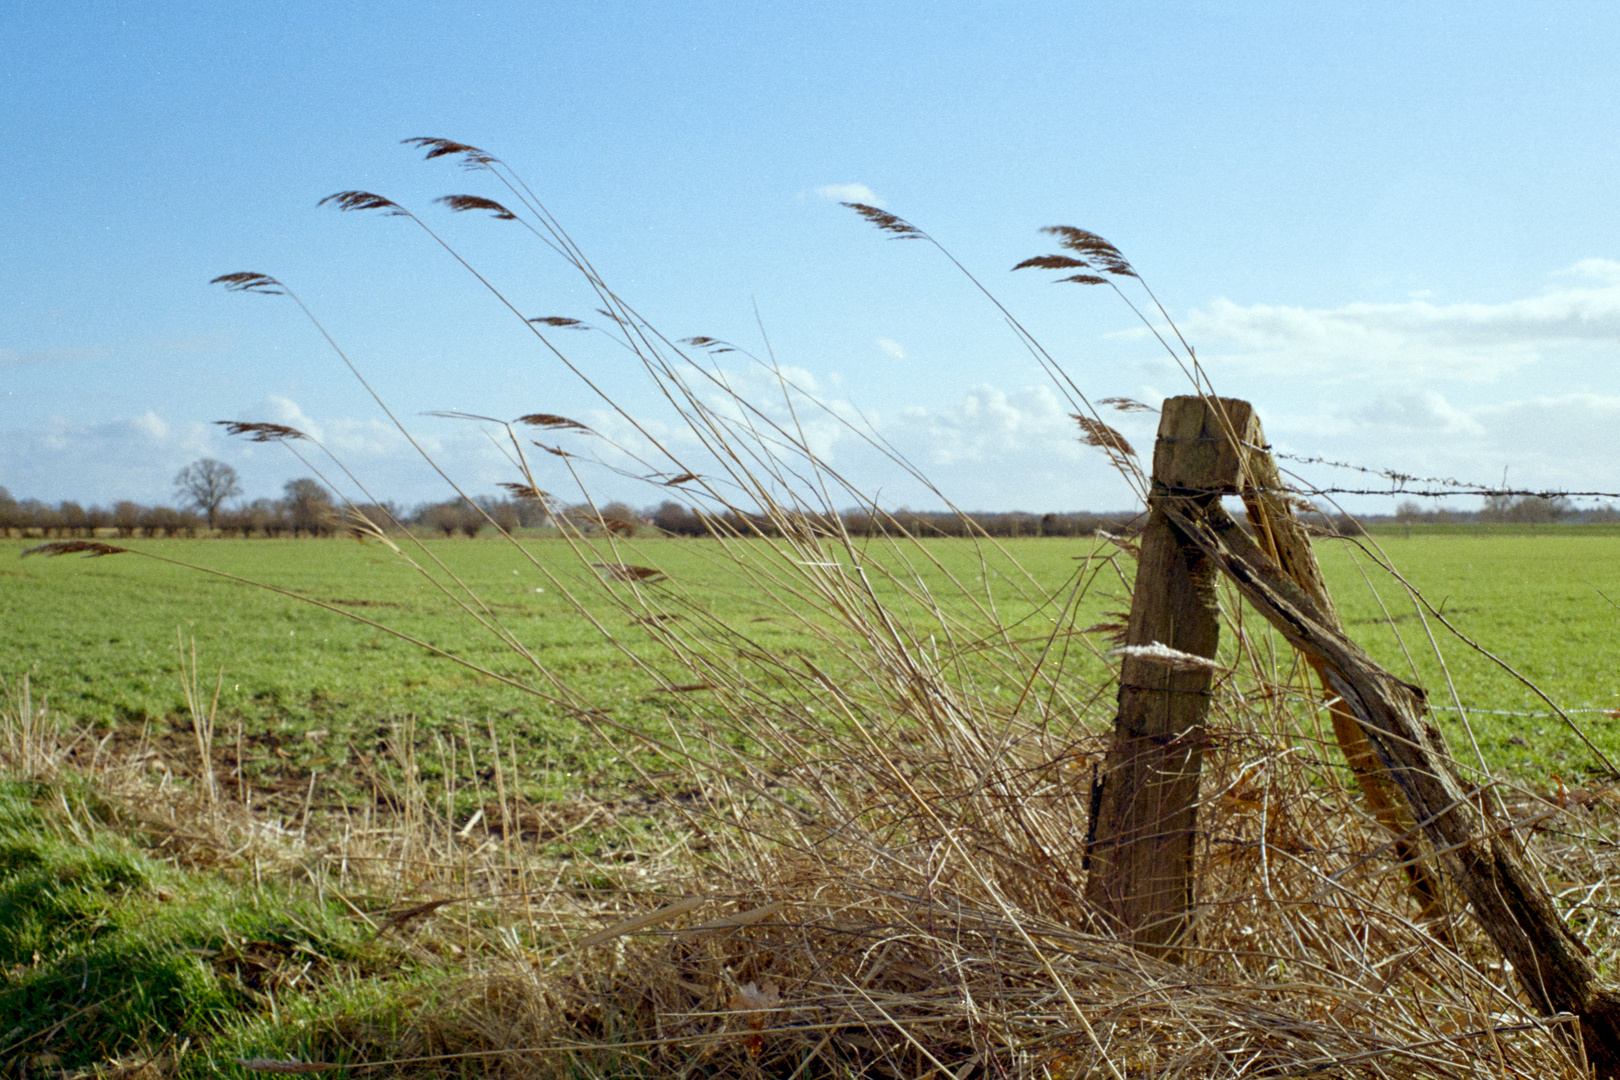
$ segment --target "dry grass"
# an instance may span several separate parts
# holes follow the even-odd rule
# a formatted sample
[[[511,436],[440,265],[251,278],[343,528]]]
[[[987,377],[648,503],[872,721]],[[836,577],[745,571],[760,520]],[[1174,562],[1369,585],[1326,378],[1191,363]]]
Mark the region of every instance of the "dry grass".
[[[700,598],[635,559],[635,542],[612,533],[569,538],[608,596],[658,641],[658,655],[636,654],[668,690],[676,735],[661,740],[624,728],[570,693],[472,596],[466,606],[532,670],[534,691],[563,704],[641,775],[635,794],[586,792],[569,805],[529,806],[516,797],[515,762],[491,731],[437,743],[439,757],[473,754],[491,765],[473,817],[456,816],[461,792],[424,782],[417,738],[402,728],[372,770],[378,806],[264,816],[244,806],[240,776],[186,775],[182,762],[91,769],[159,850],[188,865],[296,879],[354,902],[356,917],[459,972],[458,992],[412,1009],[410,1023],[385,1029],[349,1013],[304,1032],[302,1061],[384,1066],[387,1075],[532,1075],[1014,1077],[1458,1076],[1581,1077],[1586,1071],[1564,1021],[1537,1019],[1453,895],[1451,920],[1420,923],[1389,838],[1349,785],[1307,670],[1224,596],[1225,642],[1204,755],[1195,927],[1176,964],[1143,956],[1098,925],[1083,899],[1092,779],[1106,746],[1116,686],[1078,678],[1075,657],[1101,655],[1117,626],[1076,627],[1070,616],[1088,589],[1129,590],[1131,544],[1098,544],[1064,588],[1047,594],[1031,580],[959,581],[909,538],[856,539],[841,530],[837,507],[874,504],[813,451],[803,423],[822,407],[767,361],[779,401],[750,400],[647,323],[604,283],[519,179],[485,151],[440,139],[417,142],[505,185],[509,203],[453,196],[451,210],[489,210],[527,227],[577,269],[672,410],[664,426],[690,435],[679,452],[621,409],[641,448],[597,456],[604,466],[679,487],[714,526],[710,550],[738,584],[819,642],[814,652],[778,653],[708,616]],[[1578,791],[1553,804],[1507,793],[1525,840],[1597,951],[1615,950],[1602,918],[1612,907],[1614,809],[1606,793]],[[1020,265],[1137,276],[1115,247],[1083,229],[1051,230],[1070,252]],[[25,770],[62,759],[27,700],[26,681],[6,725],[8,766]],[[511,424],[580,432],[584,424],[541,412],[507,423],[516,490],[549,499]],[[1083,436],[1140,483],[1132,449],[1072,390]],[[380,195],[345,191],[336,205],[420,220]],[[895,238],[933,240],[885,210],[853,208]],[[579,370],[542,332],[578,322],[513,312],[567,366]],[[589,494],[577,455],[544,446],[560,459],[547,465]],[[215,761],[212,733],[196,694],[198,761]],[[910,476],[921,475],[870,432],[856,432]],[[258,275],[227,275],[230,288],[282,284]],[[1017,621],[1001,616],[1009,596],[1028,602]],[[247,1052],[259,1072],[291,1067]]]
[[[456,991],[426,1003],[404,1029],[346,1015],[307,1033],[299,1061],[389,1062],[391,1075],[440,1075],[450,1059],[480,1075],[757,1075],[1234,1076],[1583,1076],[1576,1048],[1531,1014],[1467,919],[1421,925],[1383,833],[1308,734],[1313,708],[1280,683],[1262,700],[1227,673],[1206,759],[1197,927],[1180,965],[1150,959],[1095,928],[1081,900],[1088,779],[1104,745],[1091,724],[1064,728],[963,706],[958,693],[914,670],[910,687],[881,700],[807,678],[794,715],[752,715],[757,748],[720,758],[749,709],[731,705],[731,722],[694,728],[686,767],[653,777],[649,795],[534,807],[490,789],[472,818],[454,813],[460,792],[423,781],[415,733],[401,728],[390,742],[379,808],[266,815],[234,800],[235,778],[219,776],[213,800],[192,759],[143,746],[77,759],[35,728],[33,758],[80,769],[123,809],[120,827],[182,866],[251,879],[298,880],[355,904],[355,914],[417,959],[455,969]],[[1523,807],[1566,888],[1591,914],[1611,906],[1612,856],[1585,836],[1614,833],[1615,809],[1606,794],[1578,790],[1557,806]],[[433,751],[500,760],[499,745],[470,735]],[[14,712],[6,717],[7,739],[22,739]],[[1588,919],[1593,946],[1613,946]],[[805,722],[824,708],[843,722]],[[492,788],[517,786],[503,769]],[[699,766],[698,743],[717,750]]]

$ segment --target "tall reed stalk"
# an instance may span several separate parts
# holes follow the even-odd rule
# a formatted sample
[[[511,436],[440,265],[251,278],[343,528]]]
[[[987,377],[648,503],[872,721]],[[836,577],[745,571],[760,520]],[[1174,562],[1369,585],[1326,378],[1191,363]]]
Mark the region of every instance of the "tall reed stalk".
[[[959,577],[930,540],[891,525],[878,537],[852,536],[838,511],[853,504],[883,517],[879,501],[812,448],[811,422],[837,424],[949,507],[951,499],[877,432],[846,420],[774,362],[712,337],[666,337],[615,290],[519,176],[490,153],[445,139],[411,139],[427,156],[457,161],[501,196],[446,195],[449,211],[486,213],[533,239],[577,273],[602,321],[589,326],[631,355],[663,403],[659,416],[640,414],[600,386],[566,339],[584,320],[523,312],[419,215],[374,192],[341,191],[328,204],[403,219],[480,281],[544,355],[580,380],[636,444],[618,443],[576,419],[539,411],[508,419],[447,414],[488,427],[510,456],[510,491],[555,507],[568,486],[589,502],[602,469],[682,498],[709,523],[710,540],[692,542],[778,623],[801,631],[815,648],[784,650],[711,614],[700,591],[658,568],[658,545],[557,515],[563,539],[589,577],[564,580],[509,534],[512,559],[527,562],[654,681],[667,705],[667,731],[630,725],[575,688],[525,642],[523,628],[478,595],[433,548],[407,537],[389,545],[506,651],[506,663],[450,657],[573,718],[635,771],[660,835],[644,838],[636,888],[574,901],[544,885],[547,830],[516,796],[516,751],[465,732],[438,752],[493,762],[493,793],[477,790],[481,818],[456,820],[455,789],[428,790],[409,729],[393,734],[394,864],[461,868],[435,886],[465,890],[400,909],[381,925],[401,928],[454,901],[520,932],[537,961],[469,971],[479,990],[422,1022],[419,1043],[382,1051],[398,1072],[476,1060],[487,1075],[598,1074],[629,1062],[642,1074],[1052,1077],[1383,1075],[1580,1077],[1578,1046],[1532,1012],[1469,923],[1419,921],[1389,838],[1348,785],[1308,670],[1222,591],[1225,640],[1215,684],[1200,806],[1197,913],[1179,965],[1137,954],[1099,925],[1083,900],[1090,793],[1114,707],[1118,622],[1079,626],[1081,603],[1095,593],[1128,594],[1134,552],[1128,537],[1077,544],[1075,572],[1056,589],[1021,569],[1010,551],[963,523],[983,574]],[[972,277],[1073,407],[1080,439],[1104,453],[1143,495],[1148,487],[1136,451],[1098,410],[1140,403],[1090,400],[1060,362]],[[1048,229],[1064,252],[1021,262],[1083,285],[1146,287],[1116,247],[1084,229]],[[1609,849],[1559,841],[1554,859],[1575,911],[1597,912],[1611,890]],[[1151,292],[1135,308],[1202,394],[1208,376]],[[215,279],[232,290],[289,296],[369,392],[370,384],[295,293],[270,275],[245,271]],[[282,425],[232,423],[232,431],[303,454],[308,435]],[[913,224],[874,207],[853,209],[887,235],[944,248]],[[1558,812],[1570,832],[1612,828],[1596,797]],[[654,648],[633,647],[598,615],[604,605],[647,631]],[[205,731],[193,657],[187,695],[206,765]],[[352,507],[380,502],[338,464]],[[1499,792],[1521,819],[1547,822],[1520,792]],[[733,372],[765,374],[771,394],[751,398]],[[56,552],[118,553],[111,545],[64,541]],[[1593,915],[1593,946],[1614,949]]]

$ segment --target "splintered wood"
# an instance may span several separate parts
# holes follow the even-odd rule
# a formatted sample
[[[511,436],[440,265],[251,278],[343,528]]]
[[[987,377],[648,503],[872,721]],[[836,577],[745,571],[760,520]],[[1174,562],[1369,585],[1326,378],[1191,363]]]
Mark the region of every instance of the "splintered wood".
[[[1331,697],[1335,734],[1373,814],[1396,836],[1392,847],[1406,864],[1419,918],[1443,912],[1438,868],[1443,868],[1510,966],[1526,996],[1542,1014],[1576,1014],[1588,1061],[1600,1077],[1620,1076],[1620,994],[1603,982],[1588,949],[1568,930],[1541,882],[1520,857],[1508,826],[1495,817],[1489,801],[1463,783],[1439,729],[1427,721],[1424,692],[1386,672],[1344,635],[1305,535],[1283,495],[1258,422],[1248,402],[1183,396],[1165,401],[1155,449],[1152,488],[1120,677],[1119,704],[1113,739],[1094,791],[1086,898],[1141,950],[1171,954],[1187,932],[1194,902],[1193,848],[1213,665],[1165,663],[1163,656],[1214,658],[1219,640],[1213,584],[1221,573],[1309,662]],[[1258,543],[1221,509],[1223,494],[1243,494]]]

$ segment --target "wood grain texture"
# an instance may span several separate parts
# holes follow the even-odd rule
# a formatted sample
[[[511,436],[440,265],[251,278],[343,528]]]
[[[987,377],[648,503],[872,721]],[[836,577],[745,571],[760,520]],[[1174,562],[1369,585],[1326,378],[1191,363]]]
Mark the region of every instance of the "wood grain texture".
[[[1330,616],[1218,506],[1179,502],[1164,508],[1180,535],[1198,547],[1289,642],[1315,663],[1335,693],[1340,696],[1470,905],[1474,916],[1501,952],[1530,1001],[1546,1016],[1566,1012],[1579,1016],[1586,1055],[1600,1077],[1620,1077],[1620,994],[1603,983],[1589,951],[1562,921],[1551,898],[1516,852],[1509,826],[1493,817],[1485,800],[1462,784],[1440,731],[1427,720],[1424,692],[1386,672],[1332,625]]]
[[[1115,728],[1094,796],[1086,897],[1103,916],[1142,948],[1158,952],[1170,951],[1185,932],[1193,898],[1193,860],[1199,784],[1212,673],[1207,669],[1179,670],[1160,662],[1127,655],[1122,664]],[[1241,449],[1226,433],[1234,419],[1244,431],[1253,411],[1242,401],[1179,396],[1164,402],[1155,450],[1150,516],[1140,540],[1140,555],[1126,638],[1127,646],[1165,645],[1181,653],[1213,659],[1219,640],[1213,566],[1200,550],[1180,535],[1166,509],[1177,502],[1200,508],[1239,488]]]

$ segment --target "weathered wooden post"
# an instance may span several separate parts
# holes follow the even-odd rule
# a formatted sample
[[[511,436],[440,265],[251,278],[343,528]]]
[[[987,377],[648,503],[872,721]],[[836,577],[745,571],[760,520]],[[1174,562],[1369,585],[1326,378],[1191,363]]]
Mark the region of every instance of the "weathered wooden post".
[[[1323,688],[1335,738],[1363,795],[1366,807],[1391,834],[1391,849],[1407,875],[1422,920],[1440,917],[1445,911],[1441,881],[1428,860],[1418,824],[1344,699],[1336,694],[1320,658],[1305,654]],[[1276,463],[1267,449],[1258,420],[1252,426],[1241,489],[1244,503],[1258,546],[1315,602],[1327,628],[1342,634],[1343,627],[1323,579],[1309,538],[1284,494]]]
[[[1417,854],[1416,833],[1421,831],[1513,971],[1529,1000],[1544,1014],[1575,1013],[1587,1057],[1600,1077],[1620,1079],[1620,992],[1605,980],[1589,949],[1564,925],[1554,902],[1482,798],[1463,783],[1439,730],[1427,721],[1424,691],[1389,675],[1344,635],[1305,535],[1281,496],[1276,470],[1250,405],[1233,399],[1182,397],[1165,401],[1156,445],[1148,527],[1144,530],[1127,640],[1128,652],[1122,666],[1114,737],[1095,791],[1087,899],[1149,952],[1172,951],[1186,930],[1193,897],[1192,862],[1201,756],[1212,672],[1195,658],[1213,658],[1219,641],[1212,581],[1217,570],[1308,660],[1333,698],[1334,729],[1373,811],[1398,837],[1401,855]],[[1427,914],[1440,910],[1439,882],[1431,867],[1415,864],[1412,885]],[[1251,538],[1219,506],[1225,493],[1243,493],[1256,534]]]
[[[1121,667],[1118,710],[1112,742],[1094,792],[1086,898],[1141,946],[1158,951],[1171,946],[1183,935],[1192,903],[1192,876],[1197,798],[1213,667],[1176,663],[1127,652]],[[1190,397],[1170,398],[1163,404],[1154,455],[1149,519],[1144,531],[1126,639],[1127,647],[1167,646],[1178,653],[1213,659],[1218,643],[1218,618],[1213,591],[1214,567],[1199,549],[1179,533],[1167,511],[1172,503],[1202,510],[1225,493],[1237,493],[1253,409],[1244,401]]]
[[[1424,691],[1393,677],[1333,627],[1315,601],[1218,506],[1167,504],[1165,509],[1182,537],[1198,546],[1259,612],[1314,665],[1345,705],[1379,762],[1471,907],[1473,917],[1492,938],[1530,1001],[1543,1015],[1576,1014],[1587,1057],[1599,1077],[1620,1078],[1620,993],[1605,978],[1590,950],[1565,924],[1539,877],[1522,860],[1510,835],[1511,825],[1496,819],[1480,792],[1461,781],[1441,732],[1428,719]]]

